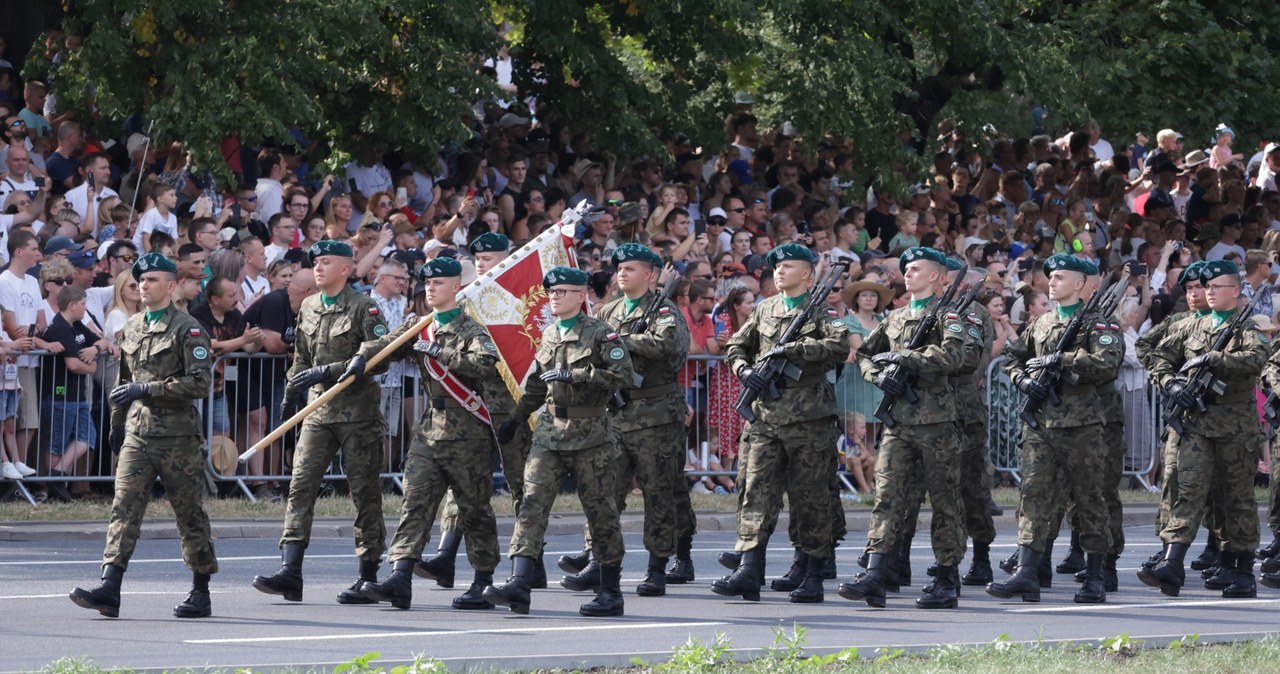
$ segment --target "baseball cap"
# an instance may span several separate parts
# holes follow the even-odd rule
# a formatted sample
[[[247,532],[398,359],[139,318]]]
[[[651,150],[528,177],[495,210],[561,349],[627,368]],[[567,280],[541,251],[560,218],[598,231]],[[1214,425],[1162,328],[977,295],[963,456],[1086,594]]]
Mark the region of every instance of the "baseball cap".
[[[517,126],[527,125],[531,123],[529,118],[521,117],[513,113],[505,113],[500,119],[498,123],[499,129],[504,130]]]
[[[72,254],[67,257],[72,266],[81,269],[92,269],[97,261],[97,257],[94,251],[88,250],[83,250]]]
[[[734,102],[738,105],[754,105],[754,98],[748,93],[744,91],[737,91],[734,96]]]
[[[707,216],[708,221],[717,218],[727,222],[727,213],[722,207],[715,207],[710,210]]]
[[[51,238],[45,246],[43,251],[45,255],[51,255],[63,251],[78,252],[83,250],[83,246],[74,242],[72,239],[66,236],[59,235]]]
[[[135,132],[129,136],[126,142],[126,146],[127,154],[131,157],[137,149],[138,149],[148,142],[149,138],[145,134]]]
[[[724,265],[721,272],[721,276],[726,278],[747,273],[747,269],[743,264],[736,262],[731,262]]]

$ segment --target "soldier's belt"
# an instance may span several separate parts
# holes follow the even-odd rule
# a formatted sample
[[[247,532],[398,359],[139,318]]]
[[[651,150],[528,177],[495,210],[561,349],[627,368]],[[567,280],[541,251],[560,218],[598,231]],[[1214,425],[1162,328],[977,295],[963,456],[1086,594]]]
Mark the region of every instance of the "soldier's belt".
[[[431,408],[438,411],[443,410],[446,408],[454,408],[461,409],[463,406],[450,396],[431,396],[429,400]]]
[[[1063,383],[1061,386],[1061,393],[1071,395],[1095,395],[1097,392],[1097,388],[1095,385],[1081,384],[1075,384]]]
[[[1238,392],[1220,395],[1215,395],[1211,394],[1205,396],[1205,402],[1208,404],[1218,405],[1248,402],[1255,402],[1256,400],[1253,391],[1238,391]]]
[[[619,392],[625,401],[633,400],[652,398],[670,394],[678,390],[678,383],[672,382],[667,384],[645,388],[630,390],[622,390]]]
[[[826,381],[826,374],[816,374],[814,375],[803,376],[797,380],[791,380],[784,377],[779,379],[777,385],[778,389],[798,388],[815,385]]]
[[[606,413],[604,407],[577,407],[555,406],[549,406],[549,411],[557,418],[563,419],[580,418],[589,418],[604,417]]]
[[[145,407],[156,409],[188,409],[193,406],[192,401],[167,401],[145,400],[138,401]]]

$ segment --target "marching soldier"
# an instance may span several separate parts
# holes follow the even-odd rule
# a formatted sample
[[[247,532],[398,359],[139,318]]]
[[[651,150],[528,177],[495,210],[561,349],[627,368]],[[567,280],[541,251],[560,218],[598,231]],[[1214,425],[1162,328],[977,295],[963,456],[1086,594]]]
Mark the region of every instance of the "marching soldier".
[[[780,397],[776,400],[758,399],[752,404],[757,420],[749,422],[742,433],[746,463],[739,501],[737,551],[743,554],[735,573],[712,583],[713,592],[725,596],[740,596],[751,601],[759,601],[759,586],[771,520],[780,509],[784,491],[790,505],[798,550],[805,555],[806,574],[800,585],[789,594],[794,603],[814,603],[823,601],[822,568],[832,553],[832,515],[829,480],[835,461],[835,444],[839,434],[835,412],[834,391],[825,374],[848,357],[847,330],[830,309],[808,319],[791,342],[778,344],[783,332],[808,301],[817,259],[810,249],[794,244],[782,244],[766,255],[780,295],[763,300],[727,344],[725,364],[751,390],[763,391],[769,384],[756,369],[756,364],[769,357],[781,354],[802,371],[798,380],[779,380]]]
[[[491,505],[490,452],[494,435],[484,398],[477,393],[482,382],[495,375],[498,353],[485,327],[467,316],[457,304],[462,266],[455,258],[439,257],[427,262],[418,273],[424,283],[426,303],[433,310],[432,321],[415,342],[408,342],[387,359],[414,357],[422,371],[427,394],[427,405],[417,425],[406,462],[404,509],[387,558],[394,570],[386,583],[365,582],[360,589],[370,599],[389,602],[398,609],[410,608],[413,570],[428,539],[439,504],[447,488],[453,492],[467,542],[467,553],[475,572],[474,581],[466,592],[452,602],[455,609],[492,609],[480,594],[491,582],[498,559],[496,521]],[[417,324],[408,320],[390,334],[363,345],[348,367],[360,367],[358,361],[367,361]]]
[[[1018,566],[1011,579],[988,584],[987,593],[1000,598],[1021,597],[1024,602],[1040,601],[1039,565],[1050,539],[1057,529],[1068,498],[1078,507],[1081,544],[1087,554],[1088,578],[1074,599],[1078,603],[1105,603],[1105,593],[1102,571],[1109,545],[1108,515],[1100,486],[1105,469],[1102,430],[1103,417],[1097,394],[1097,383],[1112,380],[1124,349],[1122,337],[1098,316],[1084,316],[1084,327],[1062,351],[1054,351],[1063,331],[1076,312],[1084,309],[1082,294],[1097,267],[1076,256],[1058,254],[1045,262],[1044,271],[1049,277],[1049,296],[1058,305],[1056,311],[1039,316],[1014,343],[1005,348],[1005,369],[1020,392],[1038,406],[1035,426],[1023,426],[1022,466],[1024,470],[1019,509]],[[1053,391],[1039,379],[1044,370],[1061,369],[1060,405],[1044,404]]]
[[[135,261],[131,272],[138,285],[144,311],[130,317],[123,329],[118,383],[108,396],[112,405],[110,445],[118,455],[114,496],[103,558],[101,585],[91,590],[76,588],[69,596],[74,603],[109,617],[119,617],[121,580],[133,553],[156,476],[163,483],[178,526],[185,564],[193,571],[193,587],[185,600],[172,611],[176,618],[198,618],[211,616],[208,580],[218,570],[208,518],[202,504],[205,462],[200,415],[193,402],[207,397],[212,382],[210,340],[196,320],[173,307],[170,299],[176,286],[177,267],[160,253],[148,253]]]
[[[416,574],[435,581],[441,587],[452,588],[454,584],[456,556],[464,534],[458,530],[458,509],[450,489],[445,498],[444,513],[441,518],[441,537],[436,554],[418,564],[415,569]],[[531,431],[527,424],[521,424],[513,441],[498,445],[504,475],[514,506],[514,512],[518,513],[523,497],[523,473],[529,450]],[[510,243],[508,237],[502,233],[487,232],[477,237],[468,248],[474,258],[478,275],[483,275],[501,263],[509,254]],[[494,428],[500,428],[509,416],[515,403],[504,382],[499,377],[489,376],[478,382],[489,410]],[[547,586],[545,569],[540,552],[535,564],[531,587],[536,590]]]
[[[633,478],[638,482],[644,498],[644,544],[650,555],[645,577],[636,587],[639,596],[665,596],[667,560],[676,552],[677,534],[675,490],[679,485],[687,495],[688,489],[683,479],[685,397],[675,378],[688,356],[689,332],[681,311],[669,298],[664,301],[655,316],[645,316],[658,291],[649,289],[656,283],[663,261],[645,246],[628,242],[616,248],[611,258],[622,297],[603,305],[595,315],[616,329],[631,358],[636,380],[619,391],[616,399],[624,406],[610,411],[611,428],[621,455],[615,466],[617,506],[621,513]],[[561,585],[577,592],[599,585],[599,561],[592,559],[582,571],[561,581]],[[642,330],[636,330],[639,320],[647,319]],[[587,549],[591,548],[588,530]]]
[[[523,396],[498,432],[498,443],[509,442],[531,413],[541,407],[525,472],[525,493],[510,544],[514,572],[506,584],[486,587],[482,596],[492,604],[508,606],[515,613],[526,614],[530,607],[530,585],[535,560],[541,552],[550,511],[563,476],[573,475],[593,539],[593,552],[601,567],[601,588],[595,599],[579,608],[583,616],[622,616],[624,604],[620,589],[621,562],[625,552],[615,497],[613,464],[618,457],[605,407],[614,392],[633,383],[632,362],[617,333],[607,323],[582,314],[588,278],[584,271],[567,267],[555,267],[545,274],[543,282],[556,323],[546,328]]]
[[[1256,596],[1256,583],[1253,574],[1254,550],[1258,543],[1258,519],[1253,494],[1254,457],[1259,430],[1253,389],[1267,359],[1267,348],[1259,332],[1250,325],[1234,334],[1223,351],[1212,351],[1212,343],[1235,315],[1241,280],[1233,262],[1219,260],[1205,263],[1199,276],[1205,288],[1210,315],[1182,321],[1166,334],[1151,353],[1151,379],[1167,393],[1165,398],[1187,409],[1177,447],[1177,490],[1168,506],[1169,516],[1160,534],[1166,546],[1164,559],[1149,570],[1139,570],[1139,580],[1169,596],[1177,596],[1184,582],[1184,557],[1209,507],[1207,499],[1211,489],[1221,495],[1222,527],[1220,568],[1235,571],[1223,591],[1223,598],[1250,598]],[[1188,387],[1189,375],[1205,365],[1222,385],[1222,393],[1212,392],[1199,401]],[[1195,411],[1201,401],[1207,408],[1203,413]]]
[[[946,280],[946,259],[940,251],[917,246],[906,250],[898,261],[912,299],[909,306],[894,310],[866,339],[858,354],[863,376],[890,395],[899,396],[893,409],[894,425],[885,431],[876,462],[876,496],[868,537],[868,563],[866,573],[839,587],[839,595],[849,600],[862,600],[872,607],[884,607],[886,586],[896,580],[890,575],[891,559],[911,513],[918,509],[919,495],[912,483],[922,477],[934,510],[931,531],[937,566],[936,579],[915,602],[919,608],[955,608],[958,604],[960,582],[957,566],[965,553],[964,509],[961,502],[960,477],[961,440],[957,424],[956,393],[951,377],[961,368],[966,355],[968,321],[940,306],[935,290]],[[919,322],[935,312],[943,312],[936,329],[920,349],[907,348]],[[906,384],[885,372],[892,365],[906,369],[915,380],[916,403],[906,398]]]
[[[356,511],[354,531],[360,574],[354,585],[338,594],[337,601],[345,605],[374,603],[358,591],[363,582],[375,582],[386,535],[382,511],[382,496],[379,479],[385,423],[380,413],[377,381],[364,373],[364,360],[354,358],[363,342],[379,339],[388,333],[375,301],[349,287],[346,282],[353,269],[353,249],[345,242],[325,240],[315,243],[308,252],[320,293],[304,300],[298,315],[296,350],[282,406],[282,419],[291,416],[289,412],[307,392],[318,398],[328,386],[354,376],[356,381],[305,419],[298,437],[282,536],[282,565],[275,575],[254,577],[253,587],[267,594],[282,595],[286,601],[301,601],[303,592],[302,562],[310,537],[315,503],[323,477],[337,454],[341,452]]]

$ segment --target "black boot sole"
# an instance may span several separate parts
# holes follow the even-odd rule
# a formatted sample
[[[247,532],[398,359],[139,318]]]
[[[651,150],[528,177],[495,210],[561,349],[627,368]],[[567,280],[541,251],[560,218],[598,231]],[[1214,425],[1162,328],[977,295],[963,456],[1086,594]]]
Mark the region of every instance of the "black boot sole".
[[[85,596],[78,594],[79,589],[68,594],[72,602],[83,608],[97,611],[103,616],[113,618],[118,618],[119,614],[119,607],[95,602]]]
[[[1165,582],[1154,576],[1154,573],[1148,573],[1141,570],[1138,574],[1139,580],[1149,587],[1153,587],[1159,589],[1162,594],[1172,597],[1178,597],[1182,586]]]
[[[1104,592],[1100,597],[1082,595],[1081,593],[1077,593],[1073,598],[1075,603],[1080,604],[1097,604],[1106,603],[1106,596]]]
[[[666,595],[665,587],[649,586],[643,584],[637,585],[636,592],[637,596],[648,597],[661,597]]]
[[[204,618],[211,617],[211,608],[206,609],[199,611],[181,611],[175,608],[172,615],[176,618],[186,619],[193,618]]]
[[[507,606],[511,612],[522,615],[527,615],[530,610],[530,604],[526,603],[517,603],[511,602],[498,592],[490,593],[487,587],[483,594],[483,598],[489,603],[495,606]]]
[[[411,598],[394,597],[375,589],[366,589],[362,588],[363,598],[366,604],[374,604],[384,602],[390,604],[392,607],[403,610],[408,610],[411,606]]]
[[[1280,574],[1274,574],[1266,573],[1261,576],[1258,582],[1264,586],[1273,589],[1280,589]]]
[[[624,607],[619,606],[618,608],[607,610],[588,610],[580,607],[579,614],[585,617],[605,617],[624,616]]]
[[[435,581],[438,587],[448,589],[452,589],[454,586],[455,574],[450,574],[436,573],[432,571],[425,561],[414,565],[413,571],[414,575],[427,579]]]
[[[1011,591],[993,583],[986,586],[986,592],[991,596],[1002,599],[1010,599],[1016,597],[1020,598],[1024,603],[1039,603],[1041,599],[1039,588],[1035,591]]]
[[[919,600],[916,601],[916,608],[927,610],[942,609],[954,609],[958,608],[958,598],[936,603],[930,602],[925,602],[923,603]]]
[[[718,580],[713,582],[711,588],[714,593],[721,596],[734,597],[738,596],[747,601],[757,602],[760,601],[760,593],[758,588],[747,590],[738,590],[729,586],[722,581]]]
[[[252,586],[259,591],[266,594],[281,596],[285,601],[298,602],[302,601],[303,595],[302,590],[280,590],[272,587],[268,584],[269,580],[263,577],[257,577],[252,581]]]
[[[790,603],[804,604],[824,603],[824,595],[818,595],[815,597],[797,597],[792,594],[789,598]]]
[[[557,567],[567,574],[575,575],[581,572],[590,561],[584,557],[580,555],[571,556],[567,555],[562,555],[557,560]],[[584,560],[580,565],[577,563],[580,558]]]
[[[741,558],[740,553],[728,552],[722,552],[717,555],[717,562],[722,566],[732,571],[736,570]]]
[[[875,608],[886,608],[886,598],[882,596],[864,594],[853,590],[846,584],[841,584],[837,590],[837,594],[844,599],[852,601],[863,601],[869,606]]]
[[[477,599],[473,601],[468,599],[464,600],[460,597],[454,599],[451,604],[453,609],[460,610],[490,610],[496,607],[483,598]]]

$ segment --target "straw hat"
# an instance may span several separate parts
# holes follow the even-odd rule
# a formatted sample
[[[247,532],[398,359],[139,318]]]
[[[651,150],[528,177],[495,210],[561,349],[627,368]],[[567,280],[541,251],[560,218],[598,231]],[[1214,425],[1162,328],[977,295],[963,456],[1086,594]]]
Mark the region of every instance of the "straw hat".
[[[214,469],[219,475],[230,476],[235,474],[238,460],[239,452],[235,444],[227,437],[223,435],[216,435],[211,440],[210,446],[211,462]]]
[[[878,299],[876,313],[883,311],[893,299],[893,290],[887,287],[870,281],[857,281],[847,284],[841,292],[842,302],[852,310],[856,308],[856,299],[858,294],[864,291],[871,291],[877,293]]]
[[[1256,314],[1250,317],[1257,329],[1265,334],[1269,336],[1274,335],[1277,330],[1280,330],[1280,326],[1273,323],[1269,317],[1263,314]]]

